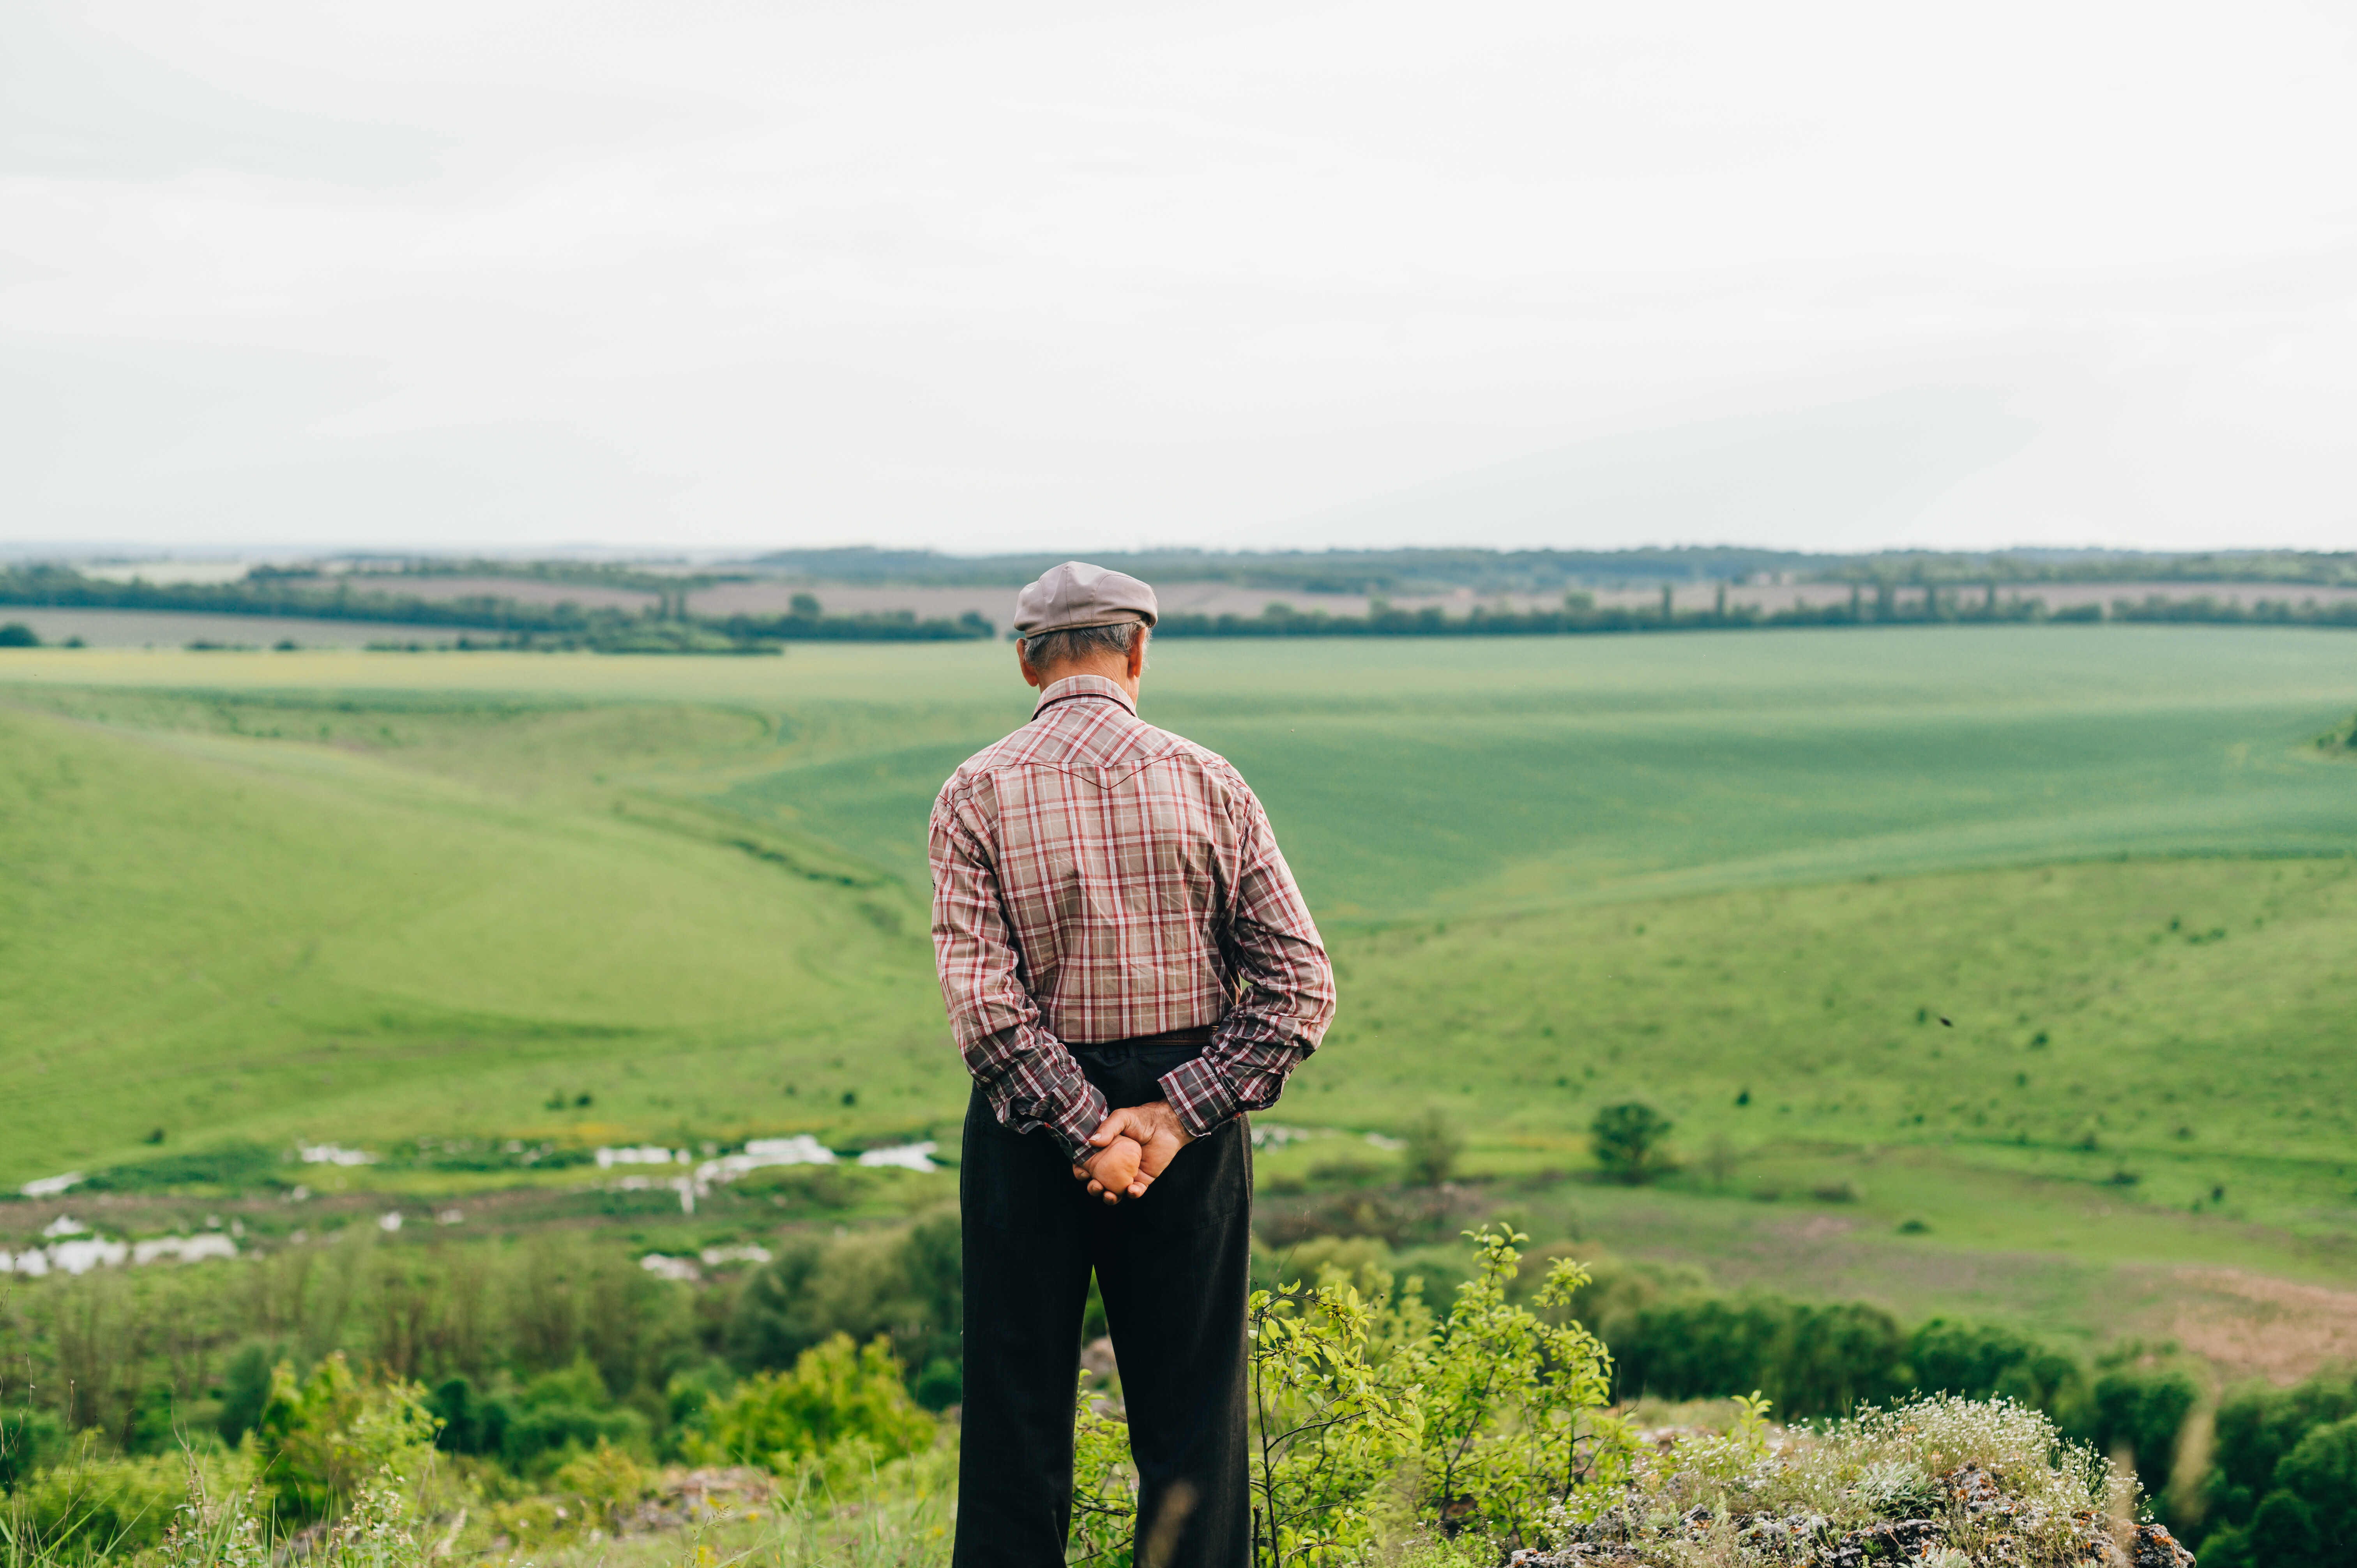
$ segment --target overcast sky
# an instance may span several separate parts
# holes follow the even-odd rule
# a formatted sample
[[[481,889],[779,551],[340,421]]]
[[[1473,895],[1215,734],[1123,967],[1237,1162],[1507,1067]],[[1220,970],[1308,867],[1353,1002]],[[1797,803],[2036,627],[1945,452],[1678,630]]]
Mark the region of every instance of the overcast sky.
[[[946,549],[1737,542],[1812,547],[2357,545],[2357,6],[2245,4],[505,4],[13,0],[0,9],[0,542],[180,548],[926,545]]]

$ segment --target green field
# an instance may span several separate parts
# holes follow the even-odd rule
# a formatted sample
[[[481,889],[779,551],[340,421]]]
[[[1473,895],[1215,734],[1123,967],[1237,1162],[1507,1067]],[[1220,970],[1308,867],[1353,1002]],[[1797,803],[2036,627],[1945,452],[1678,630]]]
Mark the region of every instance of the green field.
[[[2357,940],[2357,767],[2310,744],[2357,704],[2357,636],[2299,629],[2041,626],[1347,642],[1174,641],[1155,650],[1146,714],[1232,757],[1261,793],[1341,965],[1341,1016],[1273,1121],[1394,1132],[1437,1102],[1472,1136],[1468,1160],[1547,1226],[1792,1290],[1873,1295],[1916,1310],[1953,1301],[2097,1334],[2128,1326],[2129,1283],[2190,1263],[2341,1286],[2357,1280],[2357,1032],[2346,1004]],[[963,1099],[924,941],[923,813],[948,768],[1028,714],[1005,646],[798,646],[781,660],[0,650],[0,1184],[237,1141],[376,1144],[424,1135],[694,1140],[813,1131],[843,1146],[949,1132]],[[1681,1174],[1640,1194],[1583,1184],[1588,1116],[1634,1094],[1677,1119]],[[1314,1139],[1265,1162],[1297,1176],[1343,1145]]]

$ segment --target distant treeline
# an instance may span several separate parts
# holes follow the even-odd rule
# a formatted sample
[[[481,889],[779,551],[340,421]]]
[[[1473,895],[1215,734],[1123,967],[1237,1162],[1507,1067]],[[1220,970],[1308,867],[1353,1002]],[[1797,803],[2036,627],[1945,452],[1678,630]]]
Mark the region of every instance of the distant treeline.
[[[1570,594],[1562,608],[1517,611],[1476,607],[1467,617],[1450,618],[1433,607],[1409,612],[1378,603],[1363,617],[1332,616],[1273,603],[1256,617],[1185,613],[1165,617],[1156,630],[1159,637],[1298,637],[1531,636],[1756,628],[1995,623],[2132,621],[2357,627],[2357,600],[2326,602],[2261,600],[2247,606],[2206,596],[2177,600],[2153,595],[2141,601],[2117,600],[2108,608],[2091,603],[2050,611],[2040,598],[2016,595],[1999,598],[1992,586],[1970,591],[1934,586],[1905,600],[1886,582],[1872,597],[1857,584],[1848,602],[1769,611],[1721,600],[1713,609],[1677,609],[1666,594],[1658,607],[1598,607],[1587,594]]]
[[[458,635],[450,645],[462,650],[499,649],[641,653],[758,653],[794,640],[930,641],[987,639],[996,628],[981,616],[922,619],[904,611],[831,617],[805,596],[789,614],[774,617],[694,618],[676,611],[677,600],[665,597],[644,612],[570,603],[533,604],[489,595],[438,600],[353,587],[348,579],[322,587],[319,579],[262,571],[233,583],[163,585],[89,578],[63,567],[38,565],[0,570],[0,604],[66,608],[102,608],[300,618],[445,628]]]
[[[2116,581],[2192,582],[2357,585],[2357,553],[2222,552],[2190,553],[2031,550],[1981,553],[1913,552],[1838,554],[1724,546],[1604,551],[1497,551],[1470,549],[1239,553],[1185,551],[1087,553],[1091,562],[1153,582],[1196,581],[1300,593],[1404,594],[1452,591],[1547,593],[1576,587],[1753,581],[1770,577],[1901,585]],[[1032,553],[963,557],[926,551],[838,549],[776,552],[756,563],[823,582],[1012,587],[1028,582],[1067,556]]]
[[[944,641],[990,639],[998,629],[980,613],[923,619],[908,611],[831,615],[813,594],[798,594],[783,615],[711,617],[688,613],[685,588],[671,583],[643,609],[529,603],[491,595],[439,600],[353,586],[352,582],[264,571],[234,583],[168,585],[93,579],[55,565],[0,569],[0,604],[306,618],[447,628],[447,639],[371,644],[394,651],[436,647],[642,653],[731,654],[770,652],[795,641]],[[1365,616],[1346,616],[1272,602],[1259,616],[1172,613],[1157,628],[1163,637],[1371,637],[1561,635],[1750,628],[2100,620],[2357,627],[2357,601],[2147,596],[2053,609],[2020,587],[2032,579],[2002,575],[1984,563],[1977,579],[1850,575],[1847,600],[1773,610],[1728,602],[1724,583],[1711,609],[1678,608],[1667,581],[1656,604],[1601,606],[1585,590],[1566,590],[1557,607],[1520,610],[1478,606],[1463,616],[1392,607],[1378,593]],[[1147,573],[1160,564],[1166,580],[1195,569],[1161,555],[1148,561],[1106,556]],[[1730,557],[1717,565],[1738,565],[1742,552],[1626,552],[1627,555]],[[1305,592],[1362,586],[1347,577],[1291,584]],[[1587,556],[1489,555],[1500,563],[1555,556],[1558,565]],[[2185,580],[2200,580],[2192,564],[2220,557],[2179,557]],[[833,553],[900,562],[916,558],[852,551]],[[569,568],[563,581],[588,581],[595,569]],[[1471,557],[1488,553],[1399,553]],[[1040,564],[1028,558],[1004,557],[1025,568]],[[2252,578],[2282,585],[2294,578]]]
[[[1442,592],[1468,586],[1482,592],[1548,592],[1587,584],[1737,581],[1765,574],[1817,572],[1847,558],[1738,547],[1682,547],[1602,552],[1555,551],[1424,550],[1235,553],[1179,550],[1086,553],[1086,560],[1151,582],[1219,582],[1286,592],[1360,594]],[[759,557],[757,564],[824,582],[958,586],[1019,586],[1071,556],[1048,553],[957,557],[932,552],[842,549],[780,552]]]

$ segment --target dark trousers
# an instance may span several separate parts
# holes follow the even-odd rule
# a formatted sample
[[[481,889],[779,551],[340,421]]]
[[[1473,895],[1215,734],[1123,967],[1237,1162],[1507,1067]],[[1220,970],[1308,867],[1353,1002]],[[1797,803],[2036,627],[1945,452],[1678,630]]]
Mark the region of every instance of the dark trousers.
[[[1018,1136],[1000,1125],[977,1090],[969,1102],[961,1173],[964,1310],[963,1407],[954,1568],[1061,1568],[1071,1518],[1074,1413],[1083,1311],[1092,1272],[1098,1280],[1115,1350],[1140,1490],[1140,1568],[1244,1568],[1250,1553],[1245,1390],[1251,1166],[1248,1133],[1241,1117],[1183,1150],[1142,1198],[1108,1208],[1071,1176],[1070,1160],[1044,1132]],[[1160,1099],[1157,1078],[1200,1052],[1200,1046],[1146,1041],[1073,1047],[1085,1073],[1114,1108]]]

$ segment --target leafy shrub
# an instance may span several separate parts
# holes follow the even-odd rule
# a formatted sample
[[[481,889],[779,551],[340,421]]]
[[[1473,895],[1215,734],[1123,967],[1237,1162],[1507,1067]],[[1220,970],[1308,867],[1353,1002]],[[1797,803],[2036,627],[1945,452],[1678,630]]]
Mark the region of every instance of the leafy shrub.
[[[46,1553],[105,1556],[124,1555],[156,1546],[188,1492],[189,1468],[182,1455],[115,1456],[102,1454],[91,1434],[85,1434],[59,1462],[16,1488],[11,1500],[9,1526],[25,1561],[38,1561]]]
[[[817,1241],[800,1241],[785,1247],[770,1263],[751,1276],[738,1294],[726,1335],[730,1359],[739,1369],[747,1372],[788,1366],[804,1350],[829,1337],[816,1287],[823,1275],[826,1248]]]
[[[2260,1506],[2249,1529],[2247,1550],[2231,1553],[2233,1560],[2258,1564],[2319,1564],[2321,1542],[2312,1511],[2303,1499],[2289,1491],[2278,1490],[2269,1495]],[[2225,1553],[2210,1552],[2212,1562]]]
[[[280,1517],[295,1523],[325,1518],[358,1495],[361,1485],[386,1474],[406,1477],[424,1468],[435,1436],[434,1421],[417,1389],[401,1383],[364,1386],[351,1373],[341,1352],[324,1359],[308,1379],[298,1382],[285,1363],[274,1369],[270,1391],[254,1426],[255,1448],[264,1484],[274,1496]]]
[[[942,1378],[934,1363],[955,1367],[962,1357],[962,1253],[957,1216],[941,1212],[902,1230],[793,1244],[747,1282],[733,1309],[725,1336],[729,1360],[743,1373],[791,1368],[802,1353],[840,1333],[861,1343],[885,1334],[918,1368],[932,1371],[937,1391]]]
[[[1600,1169],[1615,1179],[1635,1186],[1650,1179],[1663,1164],[1663,1147],[1674,1124],[1652,1106],[1639,1101],[1628,1101],[1602,1107],[1596,1114],[1590,1129],[1594,1152]]]
[[[2258,1383],[2233,1390],[2223,1398],[2216,1415],[2212,1470],[2206,1486],[2213,1533],[2199,1546],[2206,1563],[2213,1553],[2213,1544],[2226,1547],[2229,1556],[2240,1552],[2240,1529],[2251,1524],[2261,1502],[2276,1487],[2276,1473],[2281,1463],[2313,1430],[2357,1416],[2357,1372],[2342,1371],[2317,1375],[2287,1390]],[[2220,1541],[2221,1534],[2233,1534],[2233,1542]]]
[[[1105,1412],[1083,1375],[1075,1412],[1072,1510],[1068,1540],[1068,1558],[1074,1563],[1128,1563],[1136,1523],[1138,1481],[1132,1461],[1125,1422]]]
[[[470,1379],[461,1376],[446,1380],[426,1397],[427,1408],[438,1423],[436,1446],[447,1452],[474,1455],[495,1455],[503,1450],[506,1430],[513,1416],[509,1401],[479,1392]]]
[[[2121,1368],[2104,1373],[2094,1385],[2095,1444],[2106,1455],[2126,1451],[2133,1466],[2155,1492],[2168,1482],[2180,1429],[2200,1398],[2200,1388],[2182,1371]]]
[[[805,1458],[823,1457],[839,1444],[856,1440],[885,1458],[903,1456],[931,1442],[934,1420],[912,1402],[902,1381],[903,1369],[881,1337],[858,1348],[845,1333],[802,1352],[789,1373],[757,1373],[712,1411],[708,1423],[713,1443],[724,1458],[786,1473]]]
[[[274,1369],[281,1358],[268,1346],[257,1343],[244,1345],[229,1361],[223,1374],[221,1406],[215,1427],[223,1441],[233,1445],[255,1426],[270,1396]]]
[[[639,1411],[615,1407],[597,1369],[585,1357],[562,1371],[544,1374],[526,1384],[500,1421],[504,1401],[483,1401],[480,1416],[486,1429],[500,1424],[499,1453],[511,1469],[544,1474],[561,1455],[614,1444],[641,1451],[648,1447],[648,1423]]]
[[[1472,1234],[1480,1265],[1426,1347],[1410,1346],[1394,1359],[1394,1380],[1413,1374],[1423,1390],[1421,1471],[1428,1506],[1454,1523],[1522,1541],[1534,1541],[1541,1518],[1583,1485],[1593,1487],[1621,1479],[1634,1438],[1624,1427],[1599,1413],[1610,1398],[1606,1353],[1601,1343],[1577,1323],[1554,1324],[1509,1301],[1509,1287],[1518,1273],[1520,1234],[1483,1230]],[[1533,1303],[1543,1309],[1566,1307],[1588,1278],[1580,1265],[1565,1259],[1555,1262]]]
[[[2066,1435],[2089,1438],[2096,1430],[2093,1397],[2083,1365],[2075,1358],[2010,1328],[1935,1318],[1919,1326],[1910,1339],[1906,1354],[1915,1389],[1925,1393],[1948,1393],[1976,1400],[2005,1399],[2045,1412]]]
[[[1858,1404],[1889,1398],[1907,1391],[1906,1340],[1896,1320],[1880,1309],[1863,1303],[1810,1304],[1763,1294],[1675,1297],[1638,1309],[1611,1339],[1622,1394],[1645,1393],[1674,1400],[1722,1396],[1743,1388],[1762,1391],[1789,1414],[1812,1416],[1846,1414]]]
[[[2278,1466],[2276,1479],[2284,1490],[2301,1499],[2309,1508],[2320,1542],[2330,1543],[2343,1563],[2357,1559],[2357,1417],[2311,1430]]]
[[[59,1455],[66,1446],[67,1436],[62,1423],[48,1412],[31,1409],[22,1409],[0,1414],[0,1490],[12,1489]]]
[[[579,1518],[599,1521],[610,1532],[618,1532],[651,1487],[649,1475],[628,1452],[600,1441],[595,1448],[560,1467],[554,1477],[557,1490],[575,1500]]]
[[[1463,1137],[1437,1108],[1413,1124],[1406,1134],[1403,1155],[1407,1178],[1412,1185],[1436,1187],[1450,1177],[1463,1146]]]
[[[1405,1525],[1535,1541],[1540,1519],[1579,1491],[1622,1477],[1631,1440],[1624,1426],[1600,1414],[1609,1394],[1602,1346],[1576,1324],[1550,1322],[1511,1299],[1523,1236],[1485,1229],[1472,1234],[1477,1267],[1442,1319],[1379,1273],[1363,1296],[1338,1257],[1316,1283],[1254,1292],[1250,1307],[1256,1562],[1329,1562],[1362,1552]],[[1556,1262],[1533,1302],[1551,1313],[1566,1307],[1587,1276],[1568,1260]]]
[[[2342,1568],[2357,1562],[2357,1416],[2311,1427],[2274,1468],[2269,1487],[2244,1529],[2230,1525],[2203,1544],[2202,1562],[2222,1568],[2252,1568],[2280,1563],[2315,1564],[2319,1568]]]

